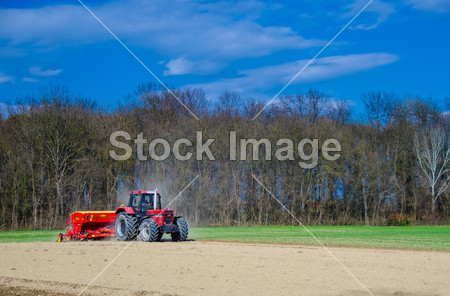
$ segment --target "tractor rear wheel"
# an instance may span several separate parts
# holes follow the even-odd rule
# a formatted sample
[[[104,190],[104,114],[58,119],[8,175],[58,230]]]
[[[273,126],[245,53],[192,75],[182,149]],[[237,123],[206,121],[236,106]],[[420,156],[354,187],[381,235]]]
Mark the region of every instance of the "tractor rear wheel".
[[[139,228],[140,232],[140,237],[142,241],[147,242],[153,242],[157,240],[158,239],[159,231],[160,233],[158,226],[154,220],[150,219],[145,219],[141,224]]]
[[[171,234],[173,242],[174,241],[186,241],[188,236],[188,225],[185,219],[179,218],[176,222],[179,229],[179,232],[173,233]]]
[[[115,234],[119,241],[126,241],[135,239],[137,235],[137,220],[135,217],[131,216],[124,212],[122,212],[117,215],[114,228],[115,228]]]

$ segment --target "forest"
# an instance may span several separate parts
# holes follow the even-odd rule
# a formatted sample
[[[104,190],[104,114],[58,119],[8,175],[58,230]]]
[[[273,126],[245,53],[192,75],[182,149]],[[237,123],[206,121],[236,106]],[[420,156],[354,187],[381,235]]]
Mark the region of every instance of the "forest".
[[[68,214],[78,210],[112,210],[126,202],[129,190],[159,189],[163,199],[163,206],[168,204],[195,226],[292,225],[298,224],[261,185],[265,186],[292,213],[305,225],[401,225],[448,224],[450,215],[449,166],[449,112],[449,99],[439,100],[380,91],[369,91],[361,95],[363,111],[357,112],[351,102],[332,98],[317,89],[296,92],[279,98],[255,118],[266,102],[242,98],[235,92],[225,91],[214,101],[209,100],[202,89],[185,88],[172,90],[173,94],[152,83],[143,83],[131,92],[122,103],[113,108],[105,109],[93,100],[74,94],[64,86],[51,86],[35,94],[19,98],[0,117],[0,229],[64,229]],[[295,159],[280,160],[273,156],[267,159],[266,152],[274,154],[275,150],[259,149],[259,159],[230,160],[230,131],[235,131],[238,138],[268,139],[272,144],[284,137],[297,143],[304,139],[317,139],[320,143],[330,138],[337,139],[341,145],[340,158],[331,161],[321,157],[313,168],[306,169],[299,166],[299,154],[293,153]],[[171,144],[183,137],[194,143],[199,130],[205,138],[215,139],[211,146],[215,158],[178,160],[172,153],[165,160],[139,160],[134,140],[141,133],[148,139],[162,138]],[[110,155],[110,151],[124,152],[111,144],[110,137],[115,131],[124,131],[132,136],[127,142],[134,150],[127,160],[115,160]],[[199,119],[194,117],[178,100],[182,101]],[[157,155],[162,145],[153,146]],[[148,154],[148,146],[143,145],[144,153]]]

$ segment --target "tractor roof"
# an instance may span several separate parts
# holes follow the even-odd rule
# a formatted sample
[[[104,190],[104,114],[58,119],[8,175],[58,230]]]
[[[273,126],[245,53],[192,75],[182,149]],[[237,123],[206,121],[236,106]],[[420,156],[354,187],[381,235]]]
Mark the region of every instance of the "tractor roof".
[[[154,193],[159,194],[159,191],[155,190],[157,191],[145,191],[141,190],[139,191],[130,191],[130,194],[156,194]]]

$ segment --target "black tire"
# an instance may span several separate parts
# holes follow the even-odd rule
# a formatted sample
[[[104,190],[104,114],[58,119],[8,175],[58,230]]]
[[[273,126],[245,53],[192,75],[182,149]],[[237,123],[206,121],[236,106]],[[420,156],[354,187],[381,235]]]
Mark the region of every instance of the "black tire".
[[[156,241],[159,241],[157,242],[161,241],[163,234],[163,232],[160,228],[158,234]]]
[[[151,219],[145,219],[141,224],[139,228],[140,233],[139,234],[140,237],[142,241],[147,242],[153,242],[157,240],[160,232],[159,228],[155,221]]]
[[[174,241],[186,241],[188,236],[188,225],[186,221],[184,219],[180,218],[176,220],[176,222],[180,232],[174,233],[171,234],[173,242]]]
[[[172,241],[176,242],[180,241],[180,233],[178,232],[174,233],[171,233],[171,235]]]
[[[115,234],[118,240],[123,241],[127,241],[135,239],[137,235],[137,219],[134,217],[129,215],[125,212],[122,212],[117,215],[115,222],[114,229],[115,227]]]

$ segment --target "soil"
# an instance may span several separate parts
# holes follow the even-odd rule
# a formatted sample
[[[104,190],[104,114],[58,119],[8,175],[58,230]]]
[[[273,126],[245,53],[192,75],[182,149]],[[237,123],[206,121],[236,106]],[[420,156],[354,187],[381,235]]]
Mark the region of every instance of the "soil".
[[[320,246],[307,246],[190,241],[177,243],[166,241],[156,243],[105,241],[46,243],[12,243],[0,244],[0,295],[80,295],[124,295],[324,295],[371,295]],[[338,258],[373,295],[450,295],[450,252],[357,248],[329,247],[330,251]],[[94,279],[93,283],[86,287]]]

